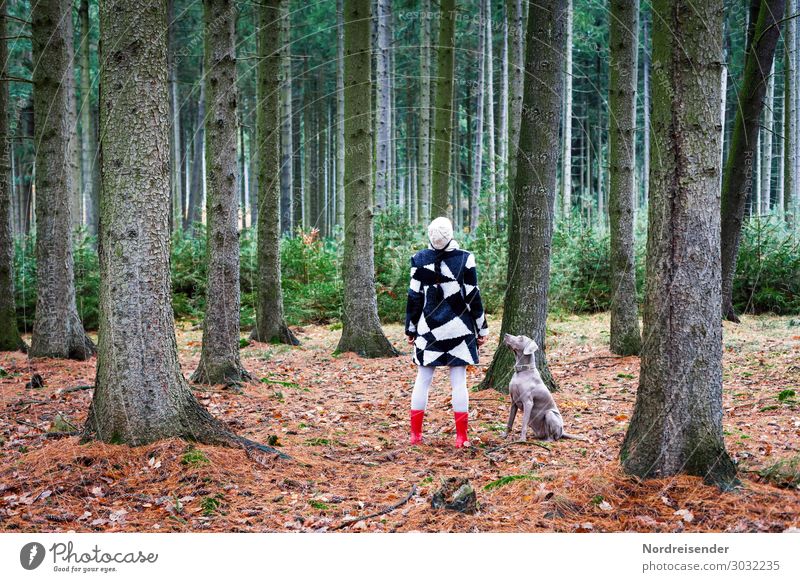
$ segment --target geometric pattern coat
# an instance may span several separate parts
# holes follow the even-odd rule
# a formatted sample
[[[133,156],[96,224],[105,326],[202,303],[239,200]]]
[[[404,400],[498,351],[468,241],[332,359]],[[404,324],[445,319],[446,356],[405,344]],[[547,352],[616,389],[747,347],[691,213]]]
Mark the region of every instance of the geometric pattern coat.
[[[460,249],[454,240],[443,250],[437,250],[430,247],[416,253],[411,259],[411,279],[408,292],[405,329],[406,335],[414,338],[413,362],[422,366],[462,366],[478,364],[476,337],[489,334],[478,285],[475,257],[472,253]]]

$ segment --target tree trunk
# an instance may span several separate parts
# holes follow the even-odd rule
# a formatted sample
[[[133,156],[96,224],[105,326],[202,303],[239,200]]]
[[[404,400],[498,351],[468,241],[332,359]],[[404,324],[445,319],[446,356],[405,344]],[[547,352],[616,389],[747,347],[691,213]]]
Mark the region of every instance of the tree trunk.
[[[77,311],[75,294],[71,215],[75,191],[73,159],[74,102],[70,87],[73,78],[72,51],[73,36],[71,2],[67,0],[35,3],[32,9],[33,57],[37,66],[33,69],[34,125],[36,150],[37,302],[30,353],[31,357],[49,357],[85,360],[94,353],[94,346],[85,333]]]
[[[473,149],[473,159],[472,178],[470,190],[470,232],[474,233],[477,228],[480,214],[480,199],[482,191],[483,143],[484,136],[485,86],[484,80],[485,72],[485,50],[486,32],[484,24],[485,12],[485,3],[481,0],[480,9],[478,20],[478,41],[476,54],[477,66],[476,88],[477,92],[475,96],[476,104],[475,124]]]
[[[8,82],[2,81],[0,85],[0,352],[21,350],[25,351],[26,347],[19,333],[16,318],[14,283],[14,243],[11,208],[13,173],[9,182],[9,154],[11,141],[8,124],[9,95]],[[0,8],[0,58],[0,78],[7,79],[8,53],[7,47],[6,4],[1,3]]]
[[[208,263],[206,300],[201,357],[192,379],[196,383],[237,385],[250,377],[242,367],[239,356],[240,264],[239,239],[239,168],[237,155],[238,129],[235,38],[236,22],[236,9],[233,0],[204,0],[205,50],[203,71],[209,110],[205,123],[207,183],[206,218],[207,259]]]
[[[508,0],[509,12],[512,24],[510,32],[510,61],[509,65],[510,81],[509,106],[509,165],[508,178],[509,206],[512,201],[515,186],[516,168],[522,115],[524,84],[524,49],[526,20],[524,18],[523,4],[528,5],[521,0]],[[571,56],[571,42],[568,47]]]
[[[304,229],[304,203],[303,199],[305,187],[302,160],[303,145],[302,140],[302,117],[298,114],[293,125],[293,143],[294,147],[293,158],[293,222],[295,229]],[[302,110],[303,98],[300,94],[303,91],[297,91],[293,90],[293,99],[297,100],[293,107],[293,111],[298,112]],[[253,192],[258,192],[254,188]]]
[[[375,203],[378,211],[383,210],[387,205],[390,166],[391,131],[392,127],[391,120],[389,58],[390,28],[388,10],[388,0],[376,0],[375,5],[377,11],[375,15],[376,36],[377,42],[376,51],[376,83],[377,87],[376,106],[376,116],[377,132],[376,152]]]
[[[80,110],[81,118],[81,157],[83,196],[88,231],[90,235],[97,236],[99,213],[99,196],[94,179],[97,147],[93,116],[91,74],[90,67],[90,46],[91,42],[89,16],[89,0],[80,0],[79,17],[81,29],[80,62],[81,104]]]
[[[499,346],[482,383],[483,387],[507,391],[514,364],[513,352],[501,342],[505,333],[529,335],[541,348],[536,353],[536,362],[544,382],[553,391],[556,387],[545,358],[545,338],[548,298],[550,255],[552,240],[555,196],[559,158],[559,134],[562,104],[568,11],[567,0],[546,0],[531,5],[529,10],[526,45],[524,110],[531,113],[524,115],[521,128],[514,193],[510,206],[509,253],[507,286]]]
[[[422,0],[422,12],[420,53],[420,98],[419,121],[419,150],[417,212],[417,223],[426,224],[430,221],[431,177],[431,47],[431,23],[432,17],[431,0]]]
[[[564,117],[564,135],[563,140],[564,146],[562,160],[562,205],[563,215],[569,225],[572,212],[572,109],[573,99],[572,95],[573,79],[572,71],[573,67],[573,11],[572,0],[568,0],[568,15],[567,30],[565,83],[564,92],[565,96]]]
[[[281,84],[281,47],[288,34],[288,29],[281,26],[280,17],[284,5],[289,0],[268,0],[259,8],[257,90],[257,142],[259,199],[258,244],[257,252],[258,274],[256,305],[256,323],[250,337],[256,341],[294,345],[299,343],[284,321],[282,296],[280,250],[280,149],[279,138],[280,116],[280,100],[273,90]]]
[[[343,0],[337,0],[337,65],[336,72],[337,94],[336,103],[337,107],[336,144],[336,224],[343,226],[344,222],[344,199],[345,177],[344,171],[345,163],[345,116],[344,89],[344,12]],[[343,230],[339,230],[340,236]]]
[[[784,166],[783,199],[778,209],[780,215],[786,219],[791,219],[791,202],[797,192],[797,181],[796,162],[798,155],[798,121],[797,97],[796,92],[798,71],[796,42],[797,36],[797,20],[790,17],[797,13],[798,5],[798,0],[788,0],[786,8],[786,16],[791,18],[785,22],[786,28],[784,38],[784,119],[783,135],[784,139]]]
[[[649,13],[646,12],[642,21],[643,32],[642,33],[643,44],[642,51],[642,73],[643,77],[642,84],[642,105],[643,113],[642,117],[643,127],[642,181],[642,197],[640,205],[644,207],[647,204],[649,196],[650,141],[650,52]]]
[[[773,59],[772,66],[768,80],[767,92],[765,97],[764,118],[764,126],[761,134],[762,148],[761,171],[761,201],[760,208],[756,211],[764,216],[770,214],[772,192],[771,194],[774,126],[775,100],[775,60]]]
[[[780,21],[784,12],[785,0],[760,0],[761,4],[758,21],[753,30],[752,42],[748,43],[744,74],[732,140],[723,179],[721,208],[722,212],[721,240],[722,262],[722,317],[732,321],[738,321],[732,302],[733,283],[745,209],[751,182],[761,114],[764,102],[768,75],[771,68],[780,31]]]
[[[486,62],[484,76],[486,90],[485,95],[486,102],[484,111],[486,116],[487,164],[488,182],[487,215],[492,224],[496,225],[498,218],[496,214],[497,208],[496,163],[494,104],[493,32],[491,0],[485,0],[484,14],[485,28],[485,49],[484,53]]]
[[[292,154],[294,145],[292,139],[292,105],[291,44],[289,27],[290,23],[289,6],[288,1],[281,4],[280,27],[281,38],[285,40],[280,48],[281,54],[281,86],[280,95],[281,115],[280,142],[281,152],[280,175],[280,206],[281,210],[280,225],[280,234],[291,235],[292,231],[292,196],[293,192],[292,173]],[[264,105],[262,101],[258,101],[259,104]]]
[[[709,0],[703,4],[676,0],[660,0],[653,4],[653,57],[659,68],[659,82],[653,85],[652,137],[656,154],[652,160],[647,257],[647,288],[644,309],[644,335],[640,379],[634,411],[620,454],[624,471],[642,478],[670,476],[679,473],[703,476],[706,481],[726,488],[736,484],[735,467],[725,450],[722,432],[722,349],[720,313],[719,179],[720,119],[720,77],[722,58],[722,0]]]
[[[184,193],[182,177],[181,134],[180,111],[179,91],[177,79],[177,63],[175,62],[176,28],[174,0],[168,0],[168,38],[167,43],[168,57],[168,68],[171,126],[172,131],[170,145],[172,153],[170,161],[172,192],[172,220],[171,227],[174,229],[183,227],[184,207]]]
[[[372,213],[370,201],[372,190],[372,130],[369,113],[371,108],[370,15],[370,0],[344,0],[345,30],[345,128],[346,140],[345,169],[345,228],[342,272],[344,285],[342,318],[343,330],[336,352],[355,352],[365,357],[396,356],[397,352],[383,334],[378,316],[375,284]]]
[[[611,120],[610,143],[610,180],[609,203],[612,298],[611,305],[610,346],[612,353],[623,355],[637,355],[641,348],[636,291],[634,228],[636,107],[638,37],[638,5],[627,0],[612,0],[610,7],[610,56],[609,107]]]
[[[86,438],[95,437],[106,442],[140,445],[163,438],[178,437],[205,442],[229,442],[231,434],[196,401],[180,370],[171,301],[169,259],[170,161],[168,115],[168,92],[166,44],[166,3],[161,0],[142,0],[136,4],[100,1],[101,67],[100,115],[102,142],[103,199],[99,249],[100,271],[100,338],[95,390],[85,430]],[[137,83],[125,82],[134,77]]]
[[[508,160],[509,128],[508,122],[509,106],[509,17],[507,6],[503,1],[502,6],[502,19],[503,41],[501,57],[501,86],[498,107],[499,113],[498,126],[498,163],[499,173],[497,181],[501,186],[497,194],[497,212],[496,223],[499,228],[504,228],[506,203]]]
[[[195,225],[202,221],[202,207],[204,195],[204,170],[203,165],[205,137],[205,113],[206,105],[205,84],[201,80],[199,91],[196,122],[194,129],[193,154],[191,169],[191,185],[184,229],[194,232]],[[201,79],[205,76],[203,71]]]
[[[430,214],[431,218],[450,215],[449,198],[450,188],[451,149],[453,126],[454,45],[456,13],[455,0],[441,0],[440,19],[437,54],[437,71],[436,94],[434,106],[434,142],[433,147],[431,203]]]

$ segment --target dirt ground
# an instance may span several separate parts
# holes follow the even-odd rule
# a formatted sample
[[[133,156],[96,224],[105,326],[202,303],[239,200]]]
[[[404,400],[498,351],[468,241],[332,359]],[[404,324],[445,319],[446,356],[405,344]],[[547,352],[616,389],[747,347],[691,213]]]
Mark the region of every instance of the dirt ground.
[[[237,390],[193,387],[201,401],[239,433],[260,442],[273,442],[293,458],[289,462],[234,449],[189,444],[176,439],[136,448],[95,443],[80,445],[77,437],[44,438],[44,432],[74,430],[83,424],[91,398],[91,389],[65,390],[93,383],[95,362],[29,361],[23,354],[0,354],[0,458],[0,530],[5,531],[515,531],[684,531],[775,532],[800,527],[800,492],[795,484],[779,488],[780,478],[766,478],[768,468],[800,459],[800,401],[791,391],[800,392],[800,321],[774,317],[745,317],[742,325],[725,326],[725,429],[727,449],[739,463],[743,488],[724,494],[689,476],[643,482],[622,474],[616,457],[633,407],[639,371],[638,357],[614,358],[607,350],[608,315],[587,317],[552,318],[548,348],[551,368],[561,388],[556,395],[568,431],[587,436],[591,442],[506,444],[500,435],[507,417],[508,398],[494,391],[471,391],[470,435],[474,448],[456,451],[446,374],[440,371],[434,380],[422,447],[407,445],[408,404],[415,371],[399,325],[386,326],[387,334],[403,353],[399,358],[368,360],[350,354],[333,356],[340,332],[319,325],[296,329],[302,347],[252,344],[242,350],[245,365],[257,380]],[[479,510],[474,516],[431,507],[431,495],[445,477],[467,477],[476,491]],[[200,331],[181,328],[178,339],[184,373],[189,376],[199,359]],[[485,366],[497,341],[500,319],[494,318],[490,340],[480,353]],[[35,372],[44,377],[44,388],[25,387]],[[469,385],[478,384],[484,367],[469,369]],[[375,518],[355,520],[399,505]]]

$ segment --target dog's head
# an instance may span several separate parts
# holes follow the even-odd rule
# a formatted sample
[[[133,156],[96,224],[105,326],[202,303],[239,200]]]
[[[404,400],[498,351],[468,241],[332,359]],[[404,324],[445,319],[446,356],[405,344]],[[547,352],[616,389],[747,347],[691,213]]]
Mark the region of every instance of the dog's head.
[[[503,341],[516,355],[518,357],[522,355],[528,356],[533,355],[538,348],[536,342],[527,336],[521,335],[516,336],[511,334],[506,333]]]

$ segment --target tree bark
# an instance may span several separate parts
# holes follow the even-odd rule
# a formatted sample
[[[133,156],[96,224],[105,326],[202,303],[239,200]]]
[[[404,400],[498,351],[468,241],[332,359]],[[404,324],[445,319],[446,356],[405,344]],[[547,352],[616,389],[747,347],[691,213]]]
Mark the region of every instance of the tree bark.
[[[516,167],[518,155],[519,139],[522,115],[524,84],[524,45],[526,20],[524,19],[523,0],[508,0],[509,14],[512,19],[512,24],[510,32],[510,61],[509,66],[510,82],[509,105],[509,153],[508,190],[510,194],[514,192],[515,188]],[[508,204],[512,202],[513,195],[509,195]],[[571,56],[571,42],[568,47]]]
[[[440,19],[437,54],[437,75],[434,120],[434,140],[433,149],[431,202],[430,217],[450,216],[449,194],[451,163],[451,150],[453,127],[454,46],[456,11],[456,0],[441,0]]]
[[[733,283],[745,209],[750,189],[761,114],[763,107],[768,75],[771,70],[780,31],[780,21],[784,12],[785,0],[761,0],[758,21],[753,30],[752,42],[748,43],[744,74],[732,140],[723,179],[721,208],[722,212],[721,240],[722,262],[722,317],[731,321],[738,321],[732,302]]]
[[[284,321],[282,296],[280,250],[280,148],[279,139],[280,117],[280,102],[274,91],[281,81],[281,45],[288,35],[288,29],[282,29],[280,18],[285,0],[268,0],[259,7],[257,90],[259,106],[257,112],[257,145],[255,153],[258,157],[259,212],[257,257],[258,265],[258,276],[256,304],[256,323],[250,337],[256,341],[294,345],[299,343]]]
[[[195,225],[202,221],[202,207],[204,195],[204,158],[206,102],[205,85],[201,80],[197,102],[196,117],[193,139],[193,153],[191,169],[191,183],[184,230],[194,231]],[[205,75],[203,71],[201,78]]]
[[[208,270],[206,299],[201,356],[192,380],[197,383],[237,385],[250,377],[242,367],[239,356],[240,266],[239,237],[239,169],[237,153],[238,127],[236,76],[236,8],[233,0],[204,0],[205,49],[204,53],[204,79],[208,104],[208,114],[205,120],[205,150],[207,171],[206,228]]]
[[[185,214],[184,190],[182,177],[181,134],[180,111],[179,91],[177,79],[177,64],[175,60],[175,47],[176,41],[175,37],[174,0],[168,0],[168,57],[169,79],[170,113],[172,121],[171,146],[172,151],[171,160],[171,171],[173,218],[173,229],[182,228]]]
[[[649,196],[650,141],[650,45],[649,17],[647,12],[642,19],[642,26],[643,30],[642,37],[643,41],[642,54],[642,73],[643,77],[642,84],[642,103],[643,113],[642,117],[643,127],[642,178],[641,182],[642,186],[642,196],[640,204],[643,207],[647,204]]]
[[[784,117],[783,135],[784,139],[784,166],[783,199],[778,209],[780,215],[786,219],[791,220],[791,201],[797,194],[797,181],[796,162],[798,155],[798,121],[797,97],[796,92],[798,71],[796,42],[797,36],[797,22],[795,18],[789,18],[785,24],[786,28],[784,36]],[[798,0],[788,0],[786,7],[786,16],[790,17],[797,13],[798,7]]]
[[[610,346],[612,353],[623,355],[637,355],[641,348],[636,291],[634,228],[636,106],[638,39],[638,5],[627,0],[612,0],[610,7],[610,55],[609,108],[611,119],[610,144],[610,180],[609,203],[612,299],[611,303]]]
[[[375,16],[376,36],[377,42],[376,51],[376,83],[377,87],[376,106],[376,117],[377,131],[376,152],[375,203],[378,211],[385,209],[388,203],[387,196],[389,192],[389,187],[391,167],[391,144],[392,124],[390,70],[390,24],[388,0],[375,0],[375,6],[377,10]]]
[[[568,224],[571,220],[572,208],[572,111],[573,99],[572,95],[573,79],[572,73],[573,63],[573,11],[572,0],[568,0],[568,15],[566,49],[566,63],[564,92],[565,96],[564,119],[564,146],[562,160],[562,207],[563,215]]]
[[[477,64],[477,75],[475,84],[477,91],[475,98],[476,102],[475,125],[473,136],[474,141],[472,145],[473,151],[473,162],[470,191],[470,231],[474,233],[477,228],[480,214],[480,199],[482,191],[483,145],[484,136],[485,86],[484,80],[485,72],[485,50],[486,32],[484,24],[485,14],[485,3],[481,0],[478,22],[478,41],[476,54]]]
[[[375,284],[372,213],[370,200],[372,191],[372,131],[369,114],[371,105],[370,19],[370,0],[345,0],[345,130],[347,147],[345,157],[345,228],[342,272],[344,284],[342,321],[344,329],[336,352],[355,352],[365,357],[397,356],[397,352],[383,334],[378,316]]]
[[[720,312],[720,220],[719,203],[720,97],[722,57],[722,0],[709,0],[703,4],[682,0],[657,0],[653,5],[653,60],[659,81],[653,85],[652,137],[655,155],[651,163],[646,297],[644,307],[644,335],[640,379],[634,411],[620,454],[624,471],[642,478],[656,478],[682,473],[702,476],[708,482],[727,488],[736,484],[736,468],[725,450],[722,431],[722,346]]]
[[[280,98],[281,112],[280,141],[281,152],[280,173],[280,206],[281,210],[280,225],[280,234],[285,235],[291,235],[293,227],[292,220],[293,216],[292,207],[293,196],[292,167],[293,138],[292,127],[292,109],[291,42],[289,28],[290,24],[289,3],[284,1],[281,5],[280,24],[280,32],[283,42],[280,48],[281,56],[281,83]]]
[[[499,228],[504,228],[507,185],[509,132],[508,118],[509,114],[509,15],[506,3],[502,1],[502,19],[503,41],[501,57],[501,84],[498,108],[498,177],[497,182],[502,186],[497,192],[497,212],[496,223]]]
[[[0,352],[7,351],[26,350],[26,346],[19,333],[16,318],[14,283],[14,247],[12,219],[12,194],[13,172],[10,180],[9,155],[11,142],[8,125],[9,91],[7,82],[0,82]],[[0,3],[0,78],[6,78],[8,63],[6,12],[6,3]]]
[[[337,72],[336,81],[337,85],[336,112],[337,116],[336,131],[336,224],[343,228],[344,221],[345,163],[345,114],[344,91],[344,9],[343,0],[337,0]],[[340,236],[344,229],[339,229]]]
[[[71,1],[59,0],[52,2],[38,2],[32,8],[33,55],[36,66],[33,71],[34,125],[36,150],[37,302],[30,353],[31,357],[49,357],[85,360],[94,353],[94,346],[85,333],[76,308],[72,243],[72,218],[75,186],[74,179],[74,98],[70,88],[73,77],[73,38]]]
[[[91,41],[89,15],[89,0],[80,0],[79,17],[81,29],[80,62],[81,104],[80,110],[81,122],[81,156],[83,196],[86,220],[89,234],[96,237],[99,221],[99,193],[95,179],[95,170],[97,147],[92,104],[92,90],[90,64],[90,49]]]
[[[432,17],[431,0],[422,0],[422,20],[420,24],[421,37],[420,48],[420,98],[419,121],[419,137],[417,210],[416,214],[418,223],[427,224],[430,220],[431,178],[431,39],[431,23]]]
[[[487,144],[486,158],[487,162],[488,193],[486,206],[488,218],[494,225],[498,224],[497,209],[496,162],[494,103],[494,67],[492,9],[491,0],[485,0],[484,16],[485,28],[485,46],[484,57],[486,62],[484,76],[486,90],[485,95],[486,138]]]
[[[540,347],[536,354],[536,362],[544,382],[552,391],[557,388],[546,362],[546,327],[550,265],[559,146],[559,135],[562,103],[568,12],[567,0],[545,0],[529,7],[526,47],[524,103],[513,198],[510,205],[509,254],[507,284],[499,346],[482,383],[483,387],[507,391],[514,364],[513,352],[501,342],[505,333],[529,335]]]
[[[765,97],[764,118],[764,126],[761,133],[762,150],[761,167],[761,202],[760,207],[756,211],[763,215],[769,215],[771,208],[771,202],[772,194],[771,190],[772,176],[773,145],[775,102],[775,60],[773,60],[768,80],[767,92]]]

